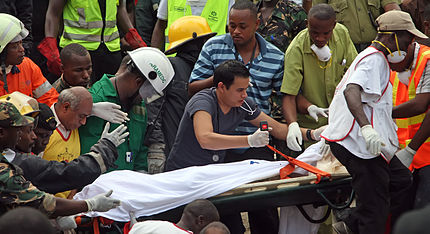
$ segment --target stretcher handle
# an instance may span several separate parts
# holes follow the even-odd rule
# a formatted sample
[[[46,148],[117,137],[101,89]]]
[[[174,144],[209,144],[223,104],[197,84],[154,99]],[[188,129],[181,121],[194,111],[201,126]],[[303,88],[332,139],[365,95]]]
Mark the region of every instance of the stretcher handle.
[[[315,174],[317,177],[316,183],[319,183],[323,177],[331,178],[331,174],[327,172],[321,170],[313,166],[306,163],[293,158],[286,155],[281,152],[270,145],[266,145],[268,148],[284,157],[288,162],[292,164],[300,167],[311,173]]]
[[[346,202],[345,204],[341,205],[337,205],[331,202],[324,194],[322,189],[316,189],[316,191],[323,199],[327,204],[327,205],[333,209],[339,210],[344,209],[350,206],[353,200],[355,195],[355,192],[352,188],[350,196]]]
[[[317,224],[325,222],[330,215],[332,209],[329,206],[326,211],[326,212],[322,218],[318,219],[314,219],[309,216],[303,208],[303,206],[301,205],[296,205],[296,206],[305,219],[311,223]]]

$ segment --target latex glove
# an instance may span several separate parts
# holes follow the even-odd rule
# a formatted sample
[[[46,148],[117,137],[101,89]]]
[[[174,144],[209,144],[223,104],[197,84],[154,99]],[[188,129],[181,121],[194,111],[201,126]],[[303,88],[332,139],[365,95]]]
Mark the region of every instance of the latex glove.
[[[101,138],[105,138],[110,141],[117,147],[122,144],[125,140],[125,139],[129,134],[129,132],[124,132],[128,129],[127,128],[126,126],[122,124],[116,128],[116,129],[109,133],[110,124],[111,123],[107,122],[101,136]]]
[[[302,134],[299,126],[297,122],[292,122],[292,123],[288,125],[288,132],[286,140],[288,148],[295,151],[300,151],[302,150],[300,145],[302,145]]]
[[[362,127],[361,128],[361,132],[365,140],[368,151],[372,154],[376,156],[380,155],[382,146],[385,146],[385,144],[379,135],[374,128],[370,125],[366,125]]]
[[[326,142],[324,138],[322,138],[321,141],[321,145],[319,150],[319,154],[320,154],[324,157],[326,157],[331,151],[330,147]]]
[[[310,105],[307,109],[308,112],[311,117],[317,122],[318,122],[318,115],[325,117],[328,117],[328,108],[321,108],[314,105]]]
[[[112,123],[116,123],[118,124],[122,123],[126,121],[129,121],[128,114],[122,111],[121,110],[121,106],[114,103],[108,102],[99,102],[97,103],[93,103],[92,111],[92,115],[96,116]]]
[[[59,76],[62,74],[61,69],[61,62],[56,38],[52,37],[45,37],[37,47],[37,48],[42,55],[47,58],[47,66],[49,71],[57,76]]]
[[[70,216],[58,217],[57,216],[56,220],[58,227],[61,231],[63,231],[77,228],[77,225],[75,220],[75,216],[73,215]]]
[[[258,129],[252,134],[247,136],[248,143],[250,147],[255,147],[255,148],[259,147],[263,147],[268,144],[269,144],[269,131],[262,131],[259,129]]]
[[[86,202],[88,207],[88,211],[106,212],[107,211],[121,205],[121,204],[120,200],[116,199],[110,198],[110,196],[113,192],[113,190],[111,190],[104,194],[99,194],[93,197],[86,200],[84,201]]]
[[[164,151],[165,145],[166,144],[158,143],[154,143],[149,146],[148,151],[147,157],[148,169],[148,173],[151,174],[155,174],[163,172],[166,159]]]
[[[326,129],[328,125],[323,125],[325,126],[322,126],[312,131],[312,136],[315,141],[320,141],[322,139],[320,135],[321,135],[322,132]]]
[[[141,47],[147,47],[146,43],[143,40],[135,28],[130,28],[132,29],[129,29],[127,33],[126,33],[124,37],[125,39],[129,44],[132,48],[133,50],[138,48]]]
[[[395,155],[402,163],[405,167],[409,168],[413,160],[413,158],[416,153],[417,152],[408,146],[405,147],[405,148],[395,153]]]

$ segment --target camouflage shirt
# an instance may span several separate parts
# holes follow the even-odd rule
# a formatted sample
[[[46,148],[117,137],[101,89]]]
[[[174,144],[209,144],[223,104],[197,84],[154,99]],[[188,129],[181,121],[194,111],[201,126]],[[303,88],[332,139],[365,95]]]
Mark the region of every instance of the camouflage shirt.
[[[277,47],[284,53],[295,36],[302,30],[306,27],[306,23],[307,15],[304,9],[300,6],[291,1],[285,0],[279,0],[273,10],[272,14],[264,24],[263,17],[261,13],[262,1],[257,4],[258,12],[257,16],[260,20],[260,24],[257,32],[267,41],[273,44]]]
[[[51,195],[46,193],[39,190],[23,177],[22,169],[10,163],[0,154],[0,215],[4,213],[8,210],[12,209],[18,206],[31,206],[35,208],[40,210],[45,213],[50,214],[54,211],[55,207],[55,198]]]

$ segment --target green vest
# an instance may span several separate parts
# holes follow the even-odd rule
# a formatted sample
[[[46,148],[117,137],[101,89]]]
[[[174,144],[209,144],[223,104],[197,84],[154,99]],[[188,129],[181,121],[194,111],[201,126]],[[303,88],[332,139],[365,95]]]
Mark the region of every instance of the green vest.
[[[217,35],[225,34],[227,22],[229,1],[227,0],[207,0],[204,8],[200,16],[207,20],[210,27],[213,32],[217,32]],[[168,42],[168,30],[173,22],[181,17],[186,16],[192,15],[191,9],[190,5],[187,5],[187,0],[169,0],[168,3],[168,22],[167,27],[165,32],[166,38],[166,42]]]
[[[117,13],[117,8],[119,4],[119,0],[106,0],[106,15],[105,20],[103,20],[99,5],[98,0],[68,0],[63,10],[64,31],[60,41],[60,47],[64,47],[69,44],[73,43],[77,43],[83,46],[88,50],[95,50],[99,47],[100,43],[104,43],[108,49],[112,52],[120,50],[120,39],[116,21]]]

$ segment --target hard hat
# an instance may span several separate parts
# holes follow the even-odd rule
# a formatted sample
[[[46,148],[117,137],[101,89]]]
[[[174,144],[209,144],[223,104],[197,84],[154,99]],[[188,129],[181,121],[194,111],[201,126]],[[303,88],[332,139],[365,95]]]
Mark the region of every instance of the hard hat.
[[[0,97],[0,102],[8,102],[14,104],[14,105],[22,115],[30,116],[32,117],[36,117],[39,113],[39,105],[36,99],[33,98],[23,94],[17,91],[13,92],[14,93],[4,95]]]
[[[158,49],[150,47],[142,47],[135,50],[128,52],[134,65],[135,65],[144,77],[146,77],[156,91],[161,94],[173,78],[175,73],[173,68],[169,60],[163,52]]]
[[[206,19],[200,16],[185,16],[178,19],[172,23],[169,29],[168,34],[169,42],[170,44],[164,54],[170,54],[175,53],[177,48],[190,41],[194,39],[205,37],[209,38],[217,34],[216,32],[212,32],[208,23]]]
[[[0,13],[0,53],[2,52],[7,45],[8,44],[12,42],[16,42],[21,40],[25,38],[29,33],[27,29],[25,29],[24,25],[20,20],[13,16],[8,14]]]

